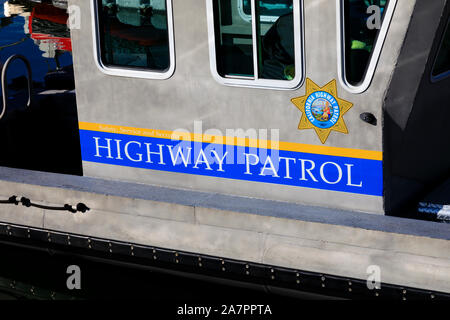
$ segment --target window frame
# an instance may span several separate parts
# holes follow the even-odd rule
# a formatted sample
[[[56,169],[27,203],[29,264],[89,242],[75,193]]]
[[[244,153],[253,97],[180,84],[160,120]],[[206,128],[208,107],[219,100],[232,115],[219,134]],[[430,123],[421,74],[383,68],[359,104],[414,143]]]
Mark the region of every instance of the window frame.
[[[213,5],[213,0],[206,0],[209,46],[210,64],[210,68],[213,78],[219,83],[226,86],[266,89],[279,90],[295,90],[302,86],[305,80],[305,67],[304,24],[304,13],[303,0],[293,0],[294,39],[295,57],[295,78],[291,80],[262,79],[258,77],[259,72],[258,67],[257,36],[257,28],[255,4],[255,0],[251,0],[252,12],[252,30],[253,58],[255,75],[254,79],[248,79],[230,78],[222,77],[218,72],[217,67],[216,40],[214,14]]]
[[[431,81],[432,83],[436,83],[441,81],[449,77],[450,77],[450,69],[438,75],[437,76],[433,75],[439,55],[441,52],[442,47],[444,43],[445,37],[447,34],[447,32],[450,32],[450,16],[448,17],[447,18],[447,23],[443,31],[438,49],[436,52],[434,59],[433,65],[431,71]]]
[[[338,73],[339,83],[349,92],[355,94],[361,94],[368,90],[373,80],[385,41],[394,15],[398,0],[389,0],[386,9],[380,30],[379,31],[363,80],[357,85],[353,85],[347,81],[346,71],[345,50],[345,19],[344,0],[336,0],[337,25],[336,29],[337,31],[337,42]]]
[[[172,0],[166,0],[167,19],[169,47],[169,68],[164,71],[159,71],[143,68],[129,68],[125,66],[108,66],[103,63],[101,55],[101,46],[98,10],[98,0],[90,0],[91,8],[92,25],[93,37],[93,49],[95,62],[99,70],[106,75],[123,77],[144,79],[163,80],[171,78],[175,72],[176,65],[175,54],[175,40],[174,31],[173,8]]]

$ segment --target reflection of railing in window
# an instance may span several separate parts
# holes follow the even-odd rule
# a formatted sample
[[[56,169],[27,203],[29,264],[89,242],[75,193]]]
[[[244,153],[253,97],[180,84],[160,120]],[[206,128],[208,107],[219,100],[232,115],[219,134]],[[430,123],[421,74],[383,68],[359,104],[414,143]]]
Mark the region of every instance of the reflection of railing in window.
[[[107,54],[103,56],[107,64],[125,66],[143,67],[158,70],[166,70],[169,64],[168,57],[169,56],[168,49],[167,24],[164,20],[158,19],[161,15],[153,11],[152,7],[148,5],[141,5],[137,8],[128,6],[124,7],[120,6],[120,1],[116,5],[104,8],[102,17],[103,27],[104,46]],[[159,24],[159,28],[155,27],[155,24]],[[145,59],[141,58],[145,55]]]
[[[8,69],[12,62],[16,60],[21,60],[25,64],[27,72],[28,97],[27,107],[30,107],[32,102],[32,71],[31,66],[28,60],[24,56],[16,54],[9,57],[3,66],[1,72],[0,85],[2,93],[2,107],[0,110],[0,121],[7,111],[8,105],[8,86],[7,79]]]

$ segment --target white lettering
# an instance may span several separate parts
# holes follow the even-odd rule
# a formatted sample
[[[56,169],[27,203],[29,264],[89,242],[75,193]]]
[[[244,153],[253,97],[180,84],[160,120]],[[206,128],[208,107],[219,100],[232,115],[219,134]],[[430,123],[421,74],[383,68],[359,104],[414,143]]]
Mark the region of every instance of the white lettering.
[[[113,158],[111,155],[111,143],[112,139],[105,138],[105,139],[107,142],[107,146],[100,146],[99,143],[99,137],[93,137],[95,141],[96,147],[96,153],[95,157],[102,157],[100,154],[100,149],[106,149],[108,150],[108,154],[107,158],[111,159]]]
[[[138,145],[140,149],[142,147],[141,143],[135,141],[131,141],[126,144],[124,149],[126,157],[130,160],[134,162],[141,162],[142,160],[142,154],[138,153],[135,154],[138,156],[138,159],[135,159],[130,156],[129,151],[129,146],[133,144]]]
[[[342,171],[341,167],[337,164],[333,162],[327,162],[323,164],[322,165],[320,168],[320,175],[322,179],[322,180],[328,184],[336,184],[340,182],[342,178]],[[336,167],[338,172],[338,178],[337,180],[333,182],[329,181],[325,178],[324,171],[324,170],[327,165],[332,165]]]
[[[212,152],[216,158],[219,165],[219,169],[216,171],[224,172],[223,167],[223,163],[228,153],[227,151],[224,156],[221,159],[220,157],[216,151],[214,150],[212,150]]]
[[[200,151],[194,166],[193,168],[199,169],[198,168],[198,164],[205,163],[207,167],[207,170],[212,170],[205,154],[203,150],[204,149],[200,149]],[[202,157],[202,161],[201,159]]]
[[[150,146],[153,144],[149,143],[145,143],[147,150],[147,161],[145,162],[152,164],[151,157],[152,154],[157,155],[159,155],[160,159],[159,163],[157,164],[164,165],[165,165],[163,157],[163,149],[164,145],[160,144],[156,145],[159,147],[159,152],[154,152],[150,151]]]
[[[301,162],[302,173],[302,177],[299,179],[302,181],[308,181],[308,179],[306,177],[306,172],[314,182],[318,182],[318,181],[314,176],[311,171],[314,170],[315,166],[315,163],[312,161],[311,160],[299,159]],[[305,163],[309,163],[310,164],[310,168],[308,169],[306,168]]]
[[[270,156],[269,155],[266,159],[266,160],[262,169],[259,175],[264,176],[266,176],[265,171],[268,170],[272,171],[272,174],[269,174],[274,177],[279,177]],[[268,166],[269,164],[269,168]]]
[[[169,145],[167,146],[170,152],[171,156],[172,162],[174,166],[180,164],[180,162],[178,159],[179,156],[181,160],[185,167],[187,167],[188,163],[188,159],[190,158],[191,151],[193,149],[189,147],[185,149],[188,150],[188,153],[186,157],[185,156],[183,153],[183,148],[179,146],[178,145],[176,157],[175,155],[174,157],[173,150],[173,146]]]
[[[360,184],[357,185],[352,183],[352,168],[354,165],[349,164],[345,164],[346,168],[347,166],[347,171],[348,177],[347,186],[358,187],[362,188],[361,187],[363,186],[363,182],[361,180]]]
[[[121,140],[119,140],[115,139],[116,142],[117,154],[116,160],[123,160],[123,158],[121,156],[121,145],[120,147]]]
[[[255,154],[245,154],[246,162],[246,170],[245,174],[249,175],[253,175],[252,174],[250,170],[250,166],[258,164],[259,160],[259,157]],[[250,163],[250,159],[251,155],[255,161],[252,163]]]
[[[280,157],[280,160],[284,160],[285,162],[286,169],[286,173],[284,178],[288,179],[292,179],[292,177],[290,175],[290,161],[293,161],[295,165],[296,161],[296,159],[294,158]]]

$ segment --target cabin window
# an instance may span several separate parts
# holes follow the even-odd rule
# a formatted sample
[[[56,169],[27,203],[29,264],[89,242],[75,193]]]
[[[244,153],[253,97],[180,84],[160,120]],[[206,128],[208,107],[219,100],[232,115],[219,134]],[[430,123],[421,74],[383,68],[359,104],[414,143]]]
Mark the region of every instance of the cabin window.
[[[432,75],[434,82],[450,76],[450,20],[449,18],[447,25],[441,44],[439,50],[434,66]]]
[[[294,89],[300,86],[303,79],[303,34],[301,18],[301,5],[300,0],[208,0],[208,18],[210,38],[211,66],[212,72],[217,80],[221,83],[227,85],[270,88],[277,89]]]
[[[341,29],[339,41],[340,51],[339,59],[341,79],[347,88],[356,93],[360,93],[366,90],[369,86],[373,76],[396,4],[396,0],[339,0],[341,7],[339,18]]]
[[[174,54],[173,31],[171,0],[94,0],[93,7],[95,11],[95,36],[97,41],[96,56],[100,68],[107,73],[115,75],[159,79],[167,79],[174,73]]]

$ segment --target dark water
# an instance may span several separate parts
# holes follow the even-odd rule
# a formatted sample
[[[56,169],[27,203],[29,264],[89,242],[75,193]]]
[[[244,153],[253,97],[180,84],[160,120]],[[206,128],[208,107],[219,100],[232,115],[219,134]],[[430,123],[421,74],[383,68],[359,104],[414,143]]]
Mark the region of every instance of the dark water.
[[[81,175],[81,155],[78,131],[78,125],[72,57],[70,31],[67,25],[68,15],[63,1],[58,1],[58,7],[54,6],[52,0],[39,3],[23,0],[0,0],[0,68],[10,56],[17,54],[24,56],[31,66],[33,85],[31,106],[27,107],[28,94],[26,90],[27,82],[25,65],[21,60],[14,60],[7,69],[8,89],[8,96],[5,114],[0,120],[0,132],[1,140],[0,166],[58,173]]]
[[[36,3],[29,1],[0,0],[0,63],[4,63],[7,58],[13,54],[22,54],[29,60],[32,66],[33,76],[33,80],[38,83],[43,84],[45,75],[60,68],[66,67],[72,65],[72,55],[70,41],[70,32],[66,24],[68,17],[65,9],[55,7],[50,4],[44,3]],[[24,68],[20,66],[20,62],[16,62],[16,65],[9,69],[9,80],[15,78],[24,73]]]

